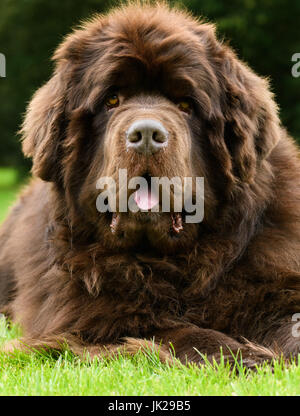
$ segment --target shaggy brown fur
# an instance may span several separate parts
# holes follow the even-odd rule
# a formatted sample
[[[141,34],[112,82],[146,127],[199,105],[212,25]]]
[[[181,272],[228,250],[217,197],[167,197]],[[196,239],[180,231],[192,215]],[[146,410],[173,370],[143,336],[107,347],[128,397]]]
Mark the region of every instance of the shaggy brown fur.
[[[130,5],[113,11],[106,16],[97,16],[67,37],[54,55],[56,67],[53,77],[35,95],[29,106],[22,129],[24,154],[33,158],[33,173],[35,177],[0,230],[0,308],[23,327],[24,336],[20,344],[12,343],[5,346],[8,351],[20,346],[59,348],[65,341],[78,354],[113,354],[120,349],[132,354],[153,344],[164,361],[171,360],[170,342],[179,360],[202,362],[201,353],[218,358],[221,346],[228,359],[239,350],[248,366],[273,358],[276,352],[288,356],[298,354],[300,341],[292,336],[292,314],[300,312],[300,164],[297,147],[280,125],[276,107],[266,81],[258,76],[239,60],[231,49],[217,40],[212,25],[196,21],[185,13],[165,6]],[[118,168],[127,168],[129,177],[145,175],[167,177],[203,176],[205,180],[205,218],[201,224],[183,224],[184,229],[176,236],[170,227],[170,213],[120,213],[115,233],[110,232],[111,216],[96,211],[97,180],[105,175],[117,178]],[[134,120],[150,118],[161,122],[169,133],[168,146],[162,151],[146,156],[132,150],[126,151],[125,133]],[[111,93],[118,94],[118,107],[106,106],[107,98]],[[179,104],[182,100],[190,102],[190,111],[184,112]]]

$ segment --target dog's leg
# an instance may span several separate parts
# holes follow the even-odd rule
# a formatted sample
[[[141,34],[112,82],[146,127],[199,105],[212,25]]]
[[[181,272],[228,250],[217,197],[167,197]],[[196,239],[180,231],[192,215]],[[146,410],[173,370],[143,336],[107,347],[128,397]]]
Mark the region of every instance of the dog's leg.
[[[33,339],[27,339],[13,340],[6,343],[0,350],[0,351],[13,354],[17,351],[31,352],[42,351],[52,351],[61,352],[67,349],[84,359],[92,359],[96,357],[112,359],[116,357],[120,354],[126,356],[132,356],[140,352],[141,352],[148,356],[153,353],[157,355],[161,362],[172,362],[172,355],[170,351],[166,346],[158,344],[151,340],[147,340],[134,338],[125,338],[120,343],[112,344],[107,344],[87,345],[77,338],[69,335],[60,335],[62,336],[48,337],[39,340]]]
[[[224,361],[228,361],[232,365],[241,361],[245,367],[252,368],[266,361],[271,361],[277,357],[272,349],[256,344],[249,342],[241,343],[228,336],[217,331],[190,326],[163,331],[155,334],[154,340],[149,340],[133,338],[126,338],[115,344],[106,344],[88,345],[83,342],[77,337],[73,337],[68,334],[54,337],[46,337],[40,340],[26,339],[14,340],[7,343],[2,347],[2,351],[9,353],[19,350],[30,352],[44,350],[61,352],[66,349],[70,349],[74,353],[84,359],[88,358],[92,359],[97,356],[101,358],[116,358],[119,354],[132,356],[140,352],[149,355],[154,352],[162,362],[174,363],[174,356],[184,363],[193,362],[199,364],[205,363],[204,355],[211,362],[215,361],[220,362],[222,353]]]
[[[240,361],[242,359],[243,365],[249,368],[255,368],[256,365],[261,364],[265,361],[271,361],[277,356],[271,349],[249,342],[241,343],[222,333],[214,330],[199,328],[195,326],[189,326],[161,332],[154,338],[158,341],[160,338],[164,345],[172,345],[174,349],[175,355],[178,359],[184,363],[190,362],[199,363],[204,363],[205,359],[203,358],[204,354],[211,363],[215,359],[218,363],[221,358],[221,350],[225,362],[227,361],[231,364],[235,364],[236,360]]]

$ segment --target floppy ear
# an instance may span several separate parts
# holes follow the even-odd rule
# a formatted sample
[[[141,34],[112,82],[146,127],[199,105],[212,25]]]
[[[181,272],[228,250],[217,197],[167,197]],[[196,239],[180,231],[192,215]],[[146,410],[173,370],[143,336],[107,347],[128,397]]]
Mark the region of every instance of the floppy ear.
[[[222,55],[218,62],[219,66],[218,75],[222,91],[221,104],[221,109],[224,119],[224,141],[231,157],[232,169],[233,175],[242,181],[250,183],[253,181],[258,164],[265,160],[279,140],[281,132],[280,122],[277,113],[277,107],[275,103],[267,81],[258,76],[236,57],[233,51],[226,46],[222,46]]]
[[[208,24],[198,26],[198,33],[207,52],[219,93],[218,103],[214,98],[212,106],[213,110],[208,121],[210,130],[209,137],[213,151],[230,183],[238,181],[251,183],[255,176],[257,165],[267,158],[269,154],[280,139],[281,129],[277,113],[278,111],[267,81],[257,75],[245,64],[240,61],[230,47],[219,42],[215,34],[215,26]]]
[[[61,154],[61,144],[67,129],[67,116],[64,114],[67,106],[67,93],[71,93],[72,89],[70,85],[73,77],[71,76],[75,71],[77,62],[79,63],[88,41],[88,37],[85,29],[78,29],[66,37],[65,39],[55,52],[53,59],[56,63],[56,70],[52,78],[42,87],[37,91],[28,107],[22,127],[20,131],[23,141],[23,151],[26,157],[33,157],[33,164],[32,173],[44,180],[49,181],[56,181],[61,170],[58,166]],[[100,18],[94,22],[90,22],[89,26],[98,28]]]
[[[56,72],[52,78],[42,87],[36,92],[28,107],[22,127],[20,132],[23,140],[23,151],[26,157],[33,157],[33,164],[32,173],[46,181],[54,181],[57,179],[59,158],[60,144],[62,138],[63,130],[65,106],[65,89],[61,77],[60,72]]]

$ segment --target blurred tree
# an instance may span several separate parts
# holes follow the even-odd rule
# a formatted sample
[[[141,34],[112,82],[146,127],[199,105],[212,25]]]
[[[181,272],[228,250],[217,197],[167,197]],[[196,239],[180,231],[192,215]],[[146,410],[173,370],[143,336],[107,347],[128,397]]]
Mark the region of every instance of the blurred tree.
[[[289,133],[295,136],[300,143],[300,78],[293,78],[291,74],[292,63],[291,59],[293,54],[300,51],[300,33],[299,29],[300,11],[300,0],[294,0],[238,0],[210,0],[206,1],[188,0],[183,3],[196,14],[205,16],[210,20],[217,23],[218,32],[220,37],[230,41],[230,45],[236,50],[240,58],[247,62],[258,74],[269,78],[271,86],[281,110],[281,118],[284,126],[288,129]]]
[[[6,72],[8,77],[0,79],[0,124],[1,128],[0,135],[0,165],[11,165],[16,166],[23,171],[28,168],[29,162],[23,159],[18,138],[16,133],[20,125],[27,103],[35,91],[39,87],[49,78],[53,68],[50,58],[55,49],[65,35],[82,20],[97,12],[103,12],[113,3],[108,0],[53,0],[49,1],[43,0],[0,0],[0,52],[6,56],[7,64]]]
[[[20,147],[16,133],[27,103],[35,90],[49,78],[53,67],[50,58],[54,50],[65,34],[81,20],[86,18],[95,12],[104,12],[116,2],[112,0],[0,0],[0,52],[6,54],[7,64],[7,78],[0,79],[0,121],[1,125],[0,148],[0,165],[13,165],[23,169],[27,167],[21,154]],[[300,139],[300,78],[293,78],[291,74],[291,58],[293,54],[300,51],[300,35],[299,30],[300,0],[230,0],[182,0],[182,3],[196,15],[200,15],[217,24],[219,37],[229,40],[240,56],[244,60],[261,75],[268,76],[281,108],[281,117],[289,132]],[[169,0],[174,4],[178,0]]]

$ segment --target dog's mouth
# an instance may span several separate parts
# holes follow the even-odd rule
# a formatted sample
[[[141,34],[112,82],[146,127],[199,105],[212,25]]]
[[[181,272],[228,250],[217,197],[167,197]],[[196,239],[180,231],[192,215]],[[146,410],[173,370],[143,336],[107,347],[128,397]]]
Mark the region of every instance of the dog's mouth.
[[[141,223],[145,222],[149,224],[155,216],[157,223],[157,220],[162,213],[160,210],[161,206],[160,201],[160,197],[159,193],[153,191],[151,184],[151,175],[147,173],[142,176],[146,179],[148,185],[147,189],[141,187],[132,193],[132,197],[139,211],[134,216],[137,221]],[[184,212],[172,212],[168,213],[164,212],[164,215],[170,215],[170,233],[177,235],[183,230],[183,224]],[[121,219],[121,214],[117,212],[113,212],[111,219],[110,228],[112,233],[116,235]],[[154,208],[158,208],[155,212],[151,212]]]
[[[170,232],[175,232],[173,233],[179,234],[183,229],[183,220],[182,213],[170,213]],[[112,215],[112,219],[110,225],[111,232],[114,234],[116,233],[120,222],[120,214],[118,213],[113,213]]]
[[[133,196],[136,204],[141,211],[148,211],[159,205],[159,195],[152,190],[151,187],[151,176],[148,174],[146,174],[142,177],[147,180],[148,188],[146,188],[148,189],[140,188],[134,192]]]

